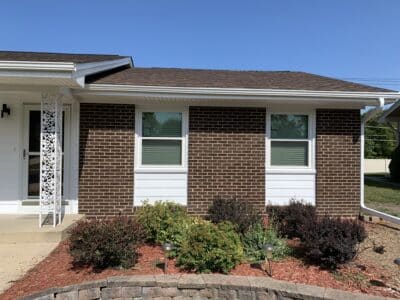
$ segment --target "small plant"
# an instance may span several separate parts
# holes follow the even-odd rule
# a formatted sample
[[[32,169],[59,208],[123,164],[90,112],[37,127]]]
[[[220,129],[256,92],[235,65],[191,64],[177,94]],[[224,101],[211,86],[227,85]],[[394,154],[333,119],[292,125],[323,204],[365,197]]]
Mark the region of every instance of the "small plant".
[[[312,263],[317,264],[325,268],[336,269],[339,265],[347,262],[353,259],[357,252],[357,245],[366,238],[366,234],[364,226],[357,221],[337,218],[331,218],[326,216],[319,219],[313,220],[305,224],[301,232],[302,239],[301,243],[306,260]]]
[[[273,260],[278,260],[283,258],[290,254],[290,249],[287,245],[285,241],[278,237],[276,229],[271,226],[265,229],[261,222],[258,222],[250,227],[248,231],[242,236],[242,241],[246,258],[251,262],[258,262],[265,259],[265,253],[263,247],[267,243],[272,245],[274,247],[273,256]]]
[[[137,220],[143,227],[146,233],[147,241],[150,242],[155,243],[174,242],[171,236],[180,234],[179,227],[186,227],[189,222],[186,212],[183,206],[172,202],[163,202],[159,201],[152,205],[148,203],[144,203],[142,207],[138,208],[137,213]]]
[[[305,204],[294,199],[292,199],[289,205],[285,206],[273,206],[267,207],[267,211],[275,224],[280,235],[289,238],[302,238],[301,233],[303,232],[302,228],[304,224],[316,219],[316,210],[314,206],[310,204]]]
[[[70,252],[74,260],[75,264],[89,265],[101,269],[112,267],[120,266],[124,268],[130,268],[135,264],[137,257],[137,248],[143,239],[143,231],[141,227],[133,218],[123,217],[117,217],[110,220],[86,220],[78,222],[75,227],[71,230],[70,243]]]
[[[373,246],[373,251],[379,254],[384,254],[386,252],[385,247],[386,246],[380,245],[376,245],[374,241]]]
[[[235,231],[231,223],[225,222],[216,225],[206,222],[192,225],[188,233],[187,238],[183,243],[177,257],[177,263],[181,268],[191,270],[202,273],[215,272],[220,272],[227,273],[240,263],[243,257],[243,248],[239,236]]]
[[[221,222],[228,221],[232,223],[236,227],[237,231],[243,234],[245,232],[254,224],[255,224],[261,220],[260,212],[255,209],[252,204],[236,198],[224,199],[226,198],[219,198],[214,200],[208,211],[209,215],[209,219],[214,223],[217,224]]]

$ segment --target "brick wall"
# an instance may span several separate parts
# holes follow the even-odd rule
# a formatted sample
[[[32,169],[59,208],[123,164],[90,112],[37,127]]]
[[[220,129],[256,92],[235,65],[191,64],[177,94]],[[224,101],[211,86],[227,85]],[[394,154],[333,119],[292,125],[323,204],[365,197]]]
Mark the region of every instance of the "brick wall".
[[[259,208],[264,209],[265,201],[265,108],[231,108],[209,107],[190,107],[189,112],[189,163],[188,186],[188,212],[199,215],[206,215],[209,204],[217,197],[235,197],[249,201]]]
[[[317,209],[320,214],[328,213],[332,215],[353,217],[358,215],[359,211],[360,195],[360,127],[361,123],[359,110],[317,110],[316,131],[316,166],[317,170],[316,191],[316,199]]]
[[[79,188],[79,213],[85,214],[90,217],[101,217],[123,214],[132,214],[133,210],[134,154],[134,127],[135,109],[134,105],[104,104],[81,104],[80,111],[80,165]]]

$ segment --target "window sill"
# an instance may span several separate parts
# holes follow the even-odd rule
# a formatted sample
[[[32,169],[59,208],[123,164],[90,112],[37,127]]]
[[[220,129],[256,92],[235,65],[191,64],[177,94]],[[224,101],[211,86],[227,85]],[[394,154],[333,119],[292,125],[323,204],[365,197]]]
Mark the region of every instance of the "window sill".
[[[135,173],[188,173],[188,169],[187,168],[177,167],[141,167],[135,169]]]
[[[266,173],[269,174],[316,174],[316,169],[304,168],[266,168]]]

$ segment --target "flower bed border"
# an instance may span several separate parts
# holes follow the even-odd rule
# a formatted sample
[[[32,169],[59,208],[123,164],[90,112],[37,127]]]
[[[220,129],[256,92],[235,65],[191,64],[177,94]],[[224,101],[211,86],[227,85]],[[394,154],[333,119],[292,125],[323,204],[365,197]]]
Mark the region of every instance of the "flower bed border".
[[[120,276],[110,277],[104,280],[93,281],[59,288],[52,288],[20,298],[24,300],[43,299],[78,299],[82,300],[128,298],[149,299],[161,297],[165,299],[248,299],[261,300],[266,299],[327,299],[376,300],[388,298],[364,294],[347,292],[341,290],[281,281],[266,277],[239,276],[207,274],[198,275],[191,274],[187,275],[152,275]]]

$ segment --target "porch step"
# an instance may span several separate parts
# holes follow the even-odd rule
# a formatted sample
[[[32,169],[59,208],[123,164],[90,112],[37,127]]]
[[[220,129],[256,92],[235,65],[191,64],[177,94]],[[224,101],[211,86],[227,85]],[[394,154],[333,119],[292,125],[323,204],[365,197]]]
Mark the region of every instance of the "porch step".
[[[75,225],[78,220],[82,219],[85,215],[64,215],[62,223],[54,227],[51,225],[45,225],[40,229],[38,225],[38,215],[0,215],[0,244],[9,243],[48,243],[46,242],[55,243],[62,242],[68,235],[68,231]]]

